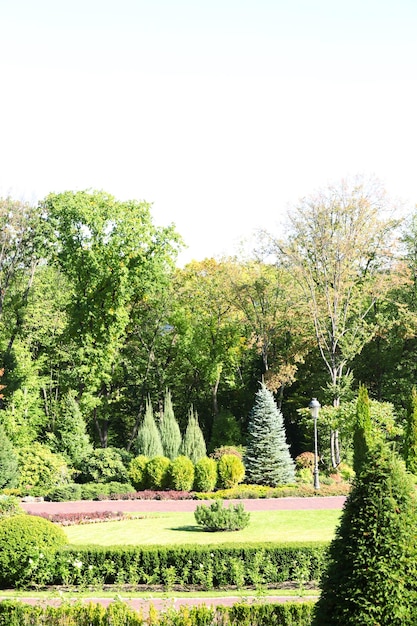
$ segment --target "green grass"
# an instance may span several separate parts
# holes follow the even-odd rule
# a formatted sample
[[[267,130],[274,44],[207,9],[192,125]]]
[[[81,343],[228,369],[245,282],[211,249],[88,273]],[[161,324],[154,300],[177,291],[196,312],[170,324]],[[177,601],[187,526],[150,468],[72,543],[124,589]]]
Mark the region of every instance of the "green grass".
[[[66,527],[65,531],[71,544],[124,545],[213,544],[236,542],[287,542],[328,541],[332,539],[341,514],[341,510],[307,510],[305,511],[258,511],[250,513],[250,523],[247,528],[236,532],[206,532],[196,525],[193,513],[167,513],[151,514],[137,518],[114,522],[107,522]]]

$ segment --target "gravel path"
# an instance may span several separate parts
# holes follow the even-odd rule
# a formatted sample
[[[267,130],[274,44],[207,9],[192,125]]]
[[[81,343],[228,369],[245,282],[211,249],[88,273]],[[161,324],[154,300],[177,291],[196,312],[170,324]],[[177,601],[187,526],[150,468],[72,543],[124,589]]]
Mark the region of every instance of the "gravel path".
[[[193,512],[198,504],[204,501],[190,500],[107,500],[104,501],[43,502],[26,502],[21,504],[27,512],[34,514],[45,513],[51,514],[77,512],[119,511],[126,512]],[[298,497],[282,498],[235,500],[230,500],[234,503],[242,501],[247,511],[288,510],[342,509],[346,496],[340,496],[320,497],[308,497],[302,498]]]

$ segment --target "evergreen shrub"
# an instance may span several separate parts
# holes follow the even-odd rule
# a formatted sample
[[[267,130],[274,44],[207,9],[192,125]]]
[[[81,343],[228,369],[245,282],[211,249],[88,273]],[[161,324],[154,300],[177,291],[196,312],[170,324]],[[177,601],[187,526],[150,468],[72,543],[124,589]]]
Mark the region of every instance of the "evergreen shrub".
[[[245,476],[245,468],[243,462],[237,456],[230,454],[225,454],[220,459],[217,465],[218,479],[219,487],[228,489],[235,487],[242,482]]]
[[[194,483],[194,490],[198,492],[212,492],[215,488],[218,480],[217,467],[217,462],[212,458],[204,457],[195,464]]]
[[[55,561],[55,552],[67,543],[67,538],[62,528],[43,518],[31,515],[21,514],[0,520],[0,584],[3,588],[21,586],[28,583],[32,584],[47,583],[51,579]]]
[[[0,519],[12,516],[18,514],[23,514],[24,512],[23,508],[21,507],[19,499],[17,497],[10,495],[0,495]]]
[[[146,487],[146,467],[149,460],[149,457],[143,455],[139,455],[131,460],[128,469],[128,475],[134,487],[138,490],[145,489]]]
[[[49,490],[58,485],[66,484],[70,481],[71,473],[64,458],[61,455],[53,453],[46,445],[34,442],[29,446],[24,446],[18,450],[20,475],[19,480],[19,484],[23,493],[35,496],[43,496],[47,494]]]
[[[109,488],[107,484],[101,483],[85,483],[81,485],[81,500],[101,500],[106,499],[109,495]]]
[[[82,467],[82,471],[80,475],[80,482],[95,482],[106,483],[116,481],[126,483],[128,480],[127,470],[123,462],[120,452],[116,449],[110,447],[108,448],[98,448],[93,451],[84,462]]]
[[[194,513],[195,519],[198,525],[202,526],[205,530],[213,532],[220,531],[234,531],[241,530],[249,524],[250,518],[250,514],[244,510],[243,504],[239,503],[235,505],[224,506],[223,500],[217,500],[208,506],[204,505],[198,505]]]
[[[47,499],[53,501],[57,502],[74,501],[82,499],[82,489],[81,484],[71,483],[69,484],[55,487],[49,491],[47,495]]]
[[[0,489],[9,488],[15,488],[18,484],[19,471],[18,464],[18,457],[11,442],[7,436],[4,428],[0,423]]]
[[[149,460],[146,466],[146,483],[148,488],[157,490],[168,488],[171,463],[169,458],[162,456],[156,456]]]
[[[169,471],[169,485],[172,489],[180,491],[192,491],[194,480],[194,471],[195,473],[194,465],[189,458],[181,455],[176,457],[172,462]]]
[[[114,500],[120,499],[122,496],[135,493],[135,488],[129,483],[122,483],[113,481],[107,484],[109,499]]]

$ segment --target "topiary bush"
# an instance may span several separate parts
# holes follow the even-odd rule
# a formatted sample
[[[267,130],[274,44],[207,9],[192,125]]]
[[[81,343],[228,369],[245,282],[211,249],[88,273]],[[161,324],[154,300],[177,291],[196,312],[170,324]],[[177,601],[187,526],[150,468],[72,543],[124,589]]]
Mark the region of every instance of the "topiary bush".
[[[173,460],[169,469],[169,486],[173,489],[179,491],[190,491],[193,487],[195,470],[192,461],[187,457],[180,455]]]
[[[67,543],[67,538],[62,528],[43,518],[30,515],[22,514],[0,520],[0,584],[1,588],[22,586],[30,584],[44,584],[51,580],[54,572],[54,558],[56,551]]]
[[[146,488],[146,466],[149,461],[149,457],[143,455],[139,455],[131,460],[128,469],[128,476],[134,487],[138,490],[142,490]]]
[[[242,482],[245,476],[245,468],[243,462],[236,455],[225,454],[219,459],[217,466],[219,488],[232,488],[237,486],[241,482]]]
[[[194,490],[198,492],[213,492],[216,486],[218,477],[217,470],[217,462],[212,458],[204,457],[196,463],[194,470]]]
[[[164,489],[168,487],[169,479],[169,473],[171,462],[167,457],[161,456],[157,456],[151,459],[150,459],[146,466],[146,483],[149,489]]]
[[[217,500],[210,505],[198,505],[194,513],[195,519],[198,525],[202,526],[206,530],[211,532],[220,531],[235,531],[243,529],[249,524],[250,514],[245,511],[242,503],[225,507],[223,500]]]

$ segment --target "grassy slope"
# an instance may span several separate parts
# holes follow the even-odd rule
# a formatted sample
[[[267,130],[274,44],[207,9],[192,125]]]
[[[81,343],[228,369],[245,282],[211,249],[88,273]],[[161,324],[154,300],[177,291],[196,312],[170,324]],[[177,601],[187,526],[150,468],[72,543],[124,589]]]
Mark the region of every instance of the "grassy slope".
[[[281,542],[304,541],[329,541],[333,538],[335,529],[341,514],[340,510],[314,510],[310,511],[263,511],[251,512],[249,526],[241,531],[230,533],[213,533],[205,532],[196,525],[193,513],[168,513],[152,514],[138,518],[121,521],[82,525],[67,527],[65,530],[71,544],[132,545],[201,544],[211,544],[228,543],[235,540],[241,542],[277,541]]]

